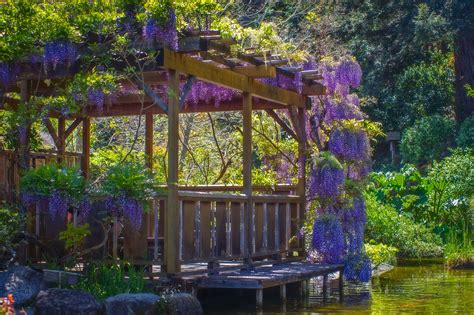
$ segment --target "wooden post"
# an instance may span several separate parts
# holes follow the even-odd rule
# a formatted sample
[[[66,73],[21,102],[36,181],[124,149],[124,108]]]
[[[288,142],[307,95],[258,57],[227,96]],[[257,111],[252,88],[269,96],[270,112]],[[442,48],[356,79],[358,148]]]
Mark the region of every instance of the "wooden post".
[[[58,159],[58,163],[64,163],[65,161],[65,143],[66,145],[65,136],[65,125],[66,121],[64,117],[60,116],[58,119],[58,132],[57,134],[58,138],[57,149]]]
[[[306,108],[298,108],[298,123],[300,132],[298,144],[298,177],[297,194],[301,197],[301,201],[299,211],[300,211],[299,216],[300,222],[297,222],[298,226],[299,227],[303,225],[305,219],[306,207],[306,152],[307,150],[306,145],[307,141],[306,134]],[[305,256],[304,249],[305,248],[304,239],[299,241],[299,248],[302,248],[301,256]]]
[[[251,270],[252,266],[252,204],[253,206],[252,197],[252,98],[251,94],[244,92],[243,95],[243,113],[242,111],[243,119],[243,192],[247,197],[247,201],[244,214],[244,222],[245,226],[244,235],[245,253],[246,257],[244,262]]]
[[[91,119],[88,117],[84,117],[83,119],[82,138],[82,155],[81,166],[82,174],[86,179],[89,178],[90,172],[90,143],[91,123]]]
[[[280,302],[286,302],[286,286],[287,285],[284,284],[280,285],[279,290],[280,288]]]
[[[261,309],[263,308],[263,289],[256,289],[256,308],[260,310]]]
[[[339,272],[339,297],[340,301],[343,301],[343,278],[344,268],[341,268]]]
[[[173,70],[169,70],[168,88],[170,89],[168,111],[168,201],[165,218],[165,255],[164,259],[165,263],[165,272],[169,274],[180,272],[179,251],[179,213],[178,190],[178,155],[179,145],[178,141],[179,135],[179,75],[177,71]]]
[[[325,301],[327,298],[328,282],[328,275],[326,274],[324,275],[323,276],[323,300]]]

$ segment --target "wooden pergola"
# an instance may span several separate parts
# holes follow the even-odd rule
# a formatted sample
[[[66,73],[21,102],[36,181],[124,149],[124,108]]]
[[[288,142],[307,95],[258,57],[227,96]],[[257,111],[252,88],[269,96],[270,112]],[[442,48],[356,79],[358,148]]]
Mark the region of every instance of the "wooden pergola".
[[[325,94],[324,87],[317,81],[322,77],[314,70],[304,71],[301,67],[268,52],[248,53],[232,53],[233,40],[223,39],[216,33],[207,32],[199,35],[180,39],[178,51],[160,48],[155,66],[143,72],[144,81],[138,83],[146,95],[120,93],[109,99],[103,111],[90,104],[84,107],[82,113],[73,117],[67,117],[73,121],[67,126],[65,117],[58,116],[58,129],[54,128],[50,120],[44,122],[55,143],[58,160],[66,160],[65,142],[77,127],[82,125],[82,141],[81,166],[84,176],[89,176],[91,118],[133,115],[145,115],[145,150],[147,166],[152,169],[154,115],[163,114],[168,115],[168,172],[167,193],[154,202],[153,213],[147,216],[146,225],[139,233],[130,238],[134,245],[130,247],[128,257],[137,261],[145,260],[144,254],[149,236],[153,239],[153,259],[145,263],[162,265],[161,273],[175,275],[182,272],[181,264],[189,262],[208,262],[208,270],[218,268],[218,261],[241,260],[244,265],[253,266],[259,258],[282,260],[303,251],[303,245],[300,239],[295,246],[289,244],[304,216],[305,202],[305,169],[307,150],[305,125],[308,97]],[[178,187],[179,118],[181,113],[212,112],[218,111],[241,111],[243,118],[243,187]],[[290,135],[298,141],[298,184],[294,187],[256,187],[252,185],[252,113],[256,110],[264,110]],[[221,103],[219,107],[203,102],[193,106],[186,106],[186,93],[196,79],[237,91],[232,100]],[[26,65],[19,75],[19,84],[12,89],[21,91],[22,100],[29,100],[31,85],[46,96],[51,90],[44,80],[59,80],[77,70],[74,65],[67,70],[58,69],[45,76],[33,71],[37,65]],[[303,78],[300,90],[284,89],[263,80],[278,76]],[[166,86],[168,93],[167,101],[151,89],[152,86]],[[288,110],[289,124],[277,114],[276,110]],[[159,233],[163,233],[164,251],[159,259]],[[113,235],[113,257],[117,257],[117,243],[120,237]],[[15,100],[5,99],[11,107],[15,107]],[[41,234],[37,213],[36,233]]]

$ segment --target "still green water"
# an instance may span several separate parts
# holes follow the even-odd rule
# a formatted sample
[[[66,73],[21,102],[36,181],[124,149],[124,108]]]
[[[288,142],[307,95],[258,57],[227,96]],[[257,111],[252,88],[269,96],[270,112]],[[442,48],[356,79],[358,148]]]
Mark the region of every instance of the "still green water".
[[[373,279],[371,283],[365,285],[345,283],[344,292],[344,299],[341,303],[338,296],[337,283],[333,282],[326,298],[323,299],[321,290],[317,286],[312,286],[309,297],[304,298],[298,295],[295,290],[288,289],[289,296],[286,305],[281,305],[278,296],[278,291],[264,291],[264,309],[260,312],[255,311],[254,296],[246,292],[213,292],[204,302],[205,314],[369,314],[474,314],[474,270],[468,270],[450,271],[445,269],[443,265],[438,263],[417,262],[406,262],[379,277]]]

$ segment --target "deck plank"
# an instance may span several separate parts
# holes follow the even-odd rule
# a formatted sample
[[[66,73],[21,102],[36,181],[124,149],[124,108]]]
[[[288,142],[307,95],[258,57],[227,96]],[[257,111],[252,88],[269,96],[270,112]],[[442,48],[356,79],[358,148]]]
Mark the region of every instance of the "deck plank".
[[[258,267],[251,271],[244,270],[239,272],[239,270],[227,272],[214,276],[201,276],[195,279],[198,288],[222,288],[261,289],[278,286],[290,283],[298,282],[319,276],[323,276],[331,273],[340,271],[344,265],[328,265],[314,264],[306,262],[293,262],[291,263],[285,263],[272,266],[268,265]]]

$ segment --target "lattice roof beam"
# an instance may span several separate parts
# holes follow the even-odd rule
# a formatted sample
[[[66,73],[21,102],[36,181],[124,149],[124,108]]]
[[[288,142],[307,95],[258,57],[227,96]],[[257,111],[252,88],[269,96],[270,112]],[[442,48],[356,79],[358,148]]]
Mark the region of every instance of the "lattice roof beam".
[[[194,58],[179,53],[164,49],[164,62],[163,67],[173,69],[189,75],[193,75],[199,79],[237,90],[250,93],[255,96],[274,102],[286,105],[293,105],[299,107],[304,107],[306,102],[305,97],[295,92],[286,90],[254,80],[228,69],[220,68],[214,65],[202,62]]]

